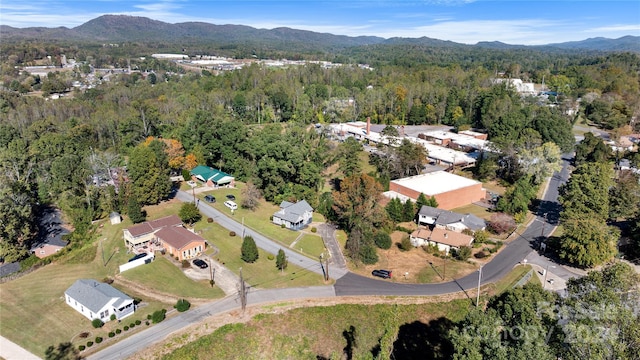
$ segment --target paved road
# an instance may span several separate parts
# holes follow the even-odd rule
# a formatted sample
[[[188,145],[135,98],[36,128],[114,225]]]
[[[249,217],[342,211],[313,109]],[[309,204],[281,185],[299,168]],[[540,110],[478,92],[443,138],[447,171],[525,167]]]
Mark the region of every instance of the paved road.
[[[557,202],[558,194],[558,187],[569,178],[569,155],[563,158],[563,167],[561,171],[553,175],[539,207],[539,214],[530,224],[523,233],[519,234],[517,238],[506,245],[504,249],[496,255],[492,261],[482,267],[481,284],[494,283],[503,277],[535,250],[541,239],[550,235],[559,218],[560,207]],[[402,284],[378,280],[350,273],[336,281],[335,287],[337,296],[370,295],[437,295],[477,288],[479,273],[475,272],[464,277],[447,283],[433,284]]]
[[[395,283],[364,277],[333,266],[332,277],[337,279],[335,286],[257,290],[250,288],[247,300],[249,305],[294,299],[311,299],[325,297],[359,295],[435,295],[476,289],[478,281],[478,272],[447,283],[435,284],[409,284]],[[565,157],[563,170],[553,176],[539,208],[539,214],[519,237],[510,243],[490,262],[482,268],[482,284],[492,283],[502,278],[526,257],[534,252],[538,242],[544,237],[549,236],[558,220],[560,208],[557,203],[558,187],[568,179],[568,158]],[[119,342],[89,357],[90,360],[122,359],[134,354],[165,338],[172,333],[192,324],[196,324],[209,316],[241,308],[238,296],[230,296],[221,300],[206,304],[176,316]],[[242,224],[224,215],[219,211],[201,202],[200,209],[205,216],[214,218],[221,226],[242,235]],[[319,263],[283,247],[290,260],[310,271],[322,274]],[[268,252],[275,254],[282,247],[261,235],[246,229],[244,234],[253,236],[258,246]],[[182,201],[193,201],[193,196],[185,192],[178,192],[177,197]]]
[[[245,236],[252,236],[259,248],[276,256],[280,249],[284,250],[290,264],[294,264],[301,267],[306,270],[314,272],[322,275],[322,269],[318,260],[311,259],[269,239],[263,235],[243,226],[242,227],[241,218],[232,218],[224,214],[201,200],[199,204],[199,209],[204,216],[213,218],[217,223],[228,230],[236,232],[241,237],[244,231]],[[177,191],[176,198],[184,202],[193,202],[193,195],[183,191]],[[332,269],[332,277],[337,278],[346,274],[346,270],[340,269]]]

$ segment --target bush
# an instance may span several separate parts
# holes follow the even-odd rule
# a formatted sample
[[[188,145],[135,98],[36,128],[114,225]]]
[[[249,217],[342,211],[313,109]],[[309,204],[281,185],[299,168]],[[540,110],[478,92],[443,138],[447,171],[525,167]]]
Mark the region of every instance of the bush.
[[[190,268],[191,266],[190,262],[187,260],[183,260],[182,263],[182,268]]]
[[[124,331],[128,331],[129,329],[129,327],[125,325],[123,328]]]
[[[516,223],[512,217],[504,213],[497,213],[492,216],[488,225],[489,229],[493,232],[497,234],[501,234],[514,231],[516,228]]]
[[[207,217],[207,222],[209,223],[213,223],[214,222],[213,218],[209,217],[208,219]]]
[[[151,317],[151,319],[154,324],[162,321],[166,318],[165,317],[166,310],[162,309],[163,310],[158,310],[153,313]]]
[[[115,332],[117,334],[119,334],[123,331],[120,329],[116,329]]]
[[[390,235],[386,233],[381,231],[381,232],[376,233],[374,237],[374,242],[378,248],[384,249],[388,249],[392,246],[392,241]]]
[[[135,323],[136,325],[140,325],[141,324],[141,320],[136,320]]]
[[[412,246],[409,236],[407,236],[405,235],[399,245],[400,250],[404,251],[408,251],[412,249],[413,248],[413,244]]]
[[[152,315],[150,314],[147,315],[147,320],[151,320],[152,319]]]
[[[148,327],[150,325],[149,321],[146,321],[145,323]]]
[[[96,337],[95,339],[95,343],[98,344],[102,342],[103,340],[103,338],[101,337]]]
[[[470,247],[468,246],[461,246],[459,250],[455,251],[455,252],[453,256],[457,259],[463,261],[467,260],[471,255],[472,251]]]
[[[282,229],[286,228],[286,226],[284,223],[280,225],[282,227],[280,228],[284,228]]]
[[[489,240],[488,239],[488,235],[486,231],[482,230],[478,230],[473,234],[474,238],[474,243],[478,243],[480,244],[491,241]]]
[[[90,335],[89,332],[83,332],[79,334],[79,337],[85,339],[83,338],[87,338]]]
[[[116,315],[115,314],[111,314],[110,319],[112,321],[116,320]]]
[[[366,245],[361,248],[360,255],[360,257],[363,263],[364,264],[369,265],[374,264],[378,262],[378,256],[375,248],[371,245]]]
[[[80,351],[86,350],[84,349],[86,348],[85,345],[79,345],[78,348],[79,352]]]
[[[312,227],[311,230],[312,233],[316,233],[317,232],[317,228],[316,227]]]
[[[396,226],[396,230],[399,231],[406,232],[404,233],[411,234],[413,231],[412,230],[401,226]]]
[[[439,253],[439,248],[434,244],[426,244],[428,245],[423,245],[422,247],[424,251],[430,254],[433,254],[438,255]]]
[[[135,327],[135,323],[131,323],[129,326],[130,329],[133,329]]]
[[[229,234],[230,237],[235,237],[236,235],[237,234],[233,231],[230,231]]]
[[[88,341],[86,345],[88,347],[90,347],[94,344],[93,341]]]
[[[95,328],[101,328],[104,324],[104,322],[102,320],[98,319],[93,319],[92,322],[92,326]]]
[[[274,260],[274,256],[271,254],[270,253],[267,257],[267,259],[271,261]]]
[[[185,299],[179,299],[174,307],[175,308],[176,308],[178,312],[183,312],[189,310],[191,304],[190,303],[190,302]]]
[[[475,258],[480,259],[484,258],[488,256],[484,251],[481,251],[477,253],[474,256]]]
[[[108,337],[111,338],[115,336],[115,333],[112,331],[108,333]]]
[[[108,284],[112,284],[114,281],[115,280],[109,277],[105,277],[107,278],[104,278],[102,282]]]

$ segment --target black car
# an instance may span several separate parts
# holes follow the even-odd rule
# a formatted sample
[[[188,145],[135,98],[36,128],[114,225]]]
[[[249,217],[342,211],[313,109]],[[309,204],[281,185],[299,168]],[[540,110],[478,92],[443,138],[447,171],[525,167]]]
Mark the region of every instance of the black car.
[[[392,277],[392,272],[388,270],[381,270],[377,269],[379,270],[373,270],[372,273],[373,276],[382,277],[380,278],[388,279]]]
[[[208,267],[208,264],[204,261],[200,259],[194,259],[193,262],[194,265],[200,267],[198,268],[204,269]]]
[[[226,198],[229,200],[233,200],[232,201],[236,199],[234,195],[230,194],[228,194],[227,196],[226,194]]]
[[[214,196],[210,195],[206,195],[204,198],[204,200],[210,203],[214,203],[216,202],[216,198]]]

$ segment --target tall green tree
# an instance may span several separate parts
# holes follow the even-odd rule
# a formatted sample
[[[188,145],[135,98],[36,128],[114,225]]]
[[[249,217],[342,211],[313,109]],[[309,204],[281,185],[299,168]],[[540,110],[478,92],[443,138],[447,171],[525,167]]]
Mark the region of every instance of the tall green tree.
[[[389,201],[385,207],[386,212],[390,219],[395,222],[400,222],[402,221],[403,211],[403,206],[401,201],[397,198],[394,198],[390,200]]]
[[[581,217],[573,217],[563,222],[564,230],[562,237],[561,235],[559,254],[561,258],[577,266],[585,268],[593,267],[604,263],[612,259],[618,251],[616,245],[621,233],[616,228],[609,226],[601,219],[586,214]]]
[[[245,236],[242,243],[241,248],[241,259],[245,262],[252,263],[258,260],[259,254],[257,246],[253,237],[249,236]]]
[[[530,176],[533,183],[537,185],[541,184],[544,180],[555,172],[560,171],[562,167],[562,160],[560,148],[554,143],[548,142],[532,149],[525,149],[521,151],[519,156],[521,164],[525,172]]]
[[[285,253],[283,249],[279,249],[279,250],[276,257],[276,266],[279,270],[283,271],[286,270],[286,269],[288,265],[288,261]]]
[[[181,220],[185,223],[191,225],[199,221],[203,217],[195,203],[187,202],[182,205],[180,209],[178,214]]]
[[[637,175],[630,171],[621,171],[615,181],[615,185],[609,189],[609,218],[613,219],[622,218],[630,218],[640,210],[640,176]]]
[[[560,194],[559,201],[563,208],[562,215],[563,219],[590,217],[603,221],[607,219],[609,215],[609,190],[613,184],[613,170],[610,164],[599,162],[593,163],[584,163],[576,168],[567,183],[560,188]]]
[[[414,203],[410,200],[412,199],[407,199],[403,205],[402,212],[402,221],[404,222],[408,222],[414,220],[416,213],[416,209],[415,211]]]
[[[162,166],[162,162],[157,153],[153,148],[141,144],[133,149],[130,154],[127,171],[131,182],[133,197],[134,195],[141,204],[156,204],[168,196],[171,188],[171,183],[169,177],[169,169]]]
[[[584,134],[584,139],[576,146],[575,165],[580,165],[586,162],[604,162],[608,160],[611,154],[611,150],[601,139],[594,136],[590,131]]]
[[[146,220],[146,215],[141,206],[134,196],[130,196],[128,201],[127,210],[127,214],[133,223],[135,224],[143,222]]]

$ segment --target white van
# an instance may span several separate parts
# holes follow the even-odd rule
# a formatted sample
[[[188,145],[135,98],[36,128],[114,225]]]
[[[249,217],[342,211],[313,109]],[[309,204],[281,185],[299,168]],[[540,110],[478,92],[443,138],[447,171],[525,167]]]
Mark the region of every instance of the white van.
[[[224,204],[226,206],[232,210],[236,210],[237,208],[237,204],[235,202],[231,201],[225,201]]]

